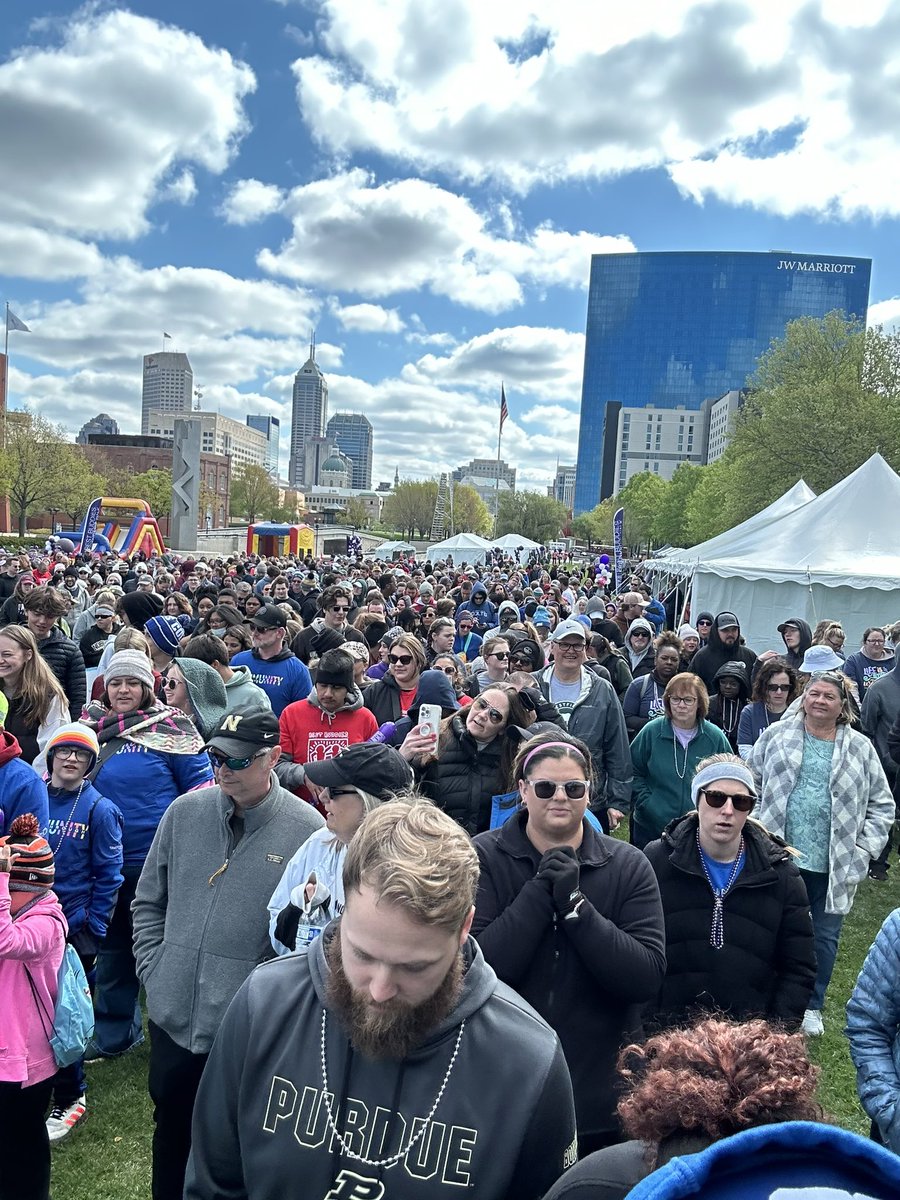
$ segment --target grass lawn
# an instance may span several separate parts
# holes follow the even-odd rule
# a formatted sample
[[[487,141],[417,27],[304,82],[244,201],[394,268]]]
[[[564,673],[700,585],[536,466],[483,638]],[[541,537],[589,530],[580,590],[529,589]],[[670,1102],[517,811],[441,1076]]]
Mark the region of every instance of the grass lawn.
[[[151,1108],[146,1086],[149,1053],[146,1044],[123,1059],[88,1066],[89,1114],[83,1125],[53,1150],[53,1195],[64,1200],[146,1200],[150,1193],[150,1145],[152,1126]],[[845,922],[835,972],[825,1010],[825,1036],[811,1041],[811,1056],[821,1067],[820,1100],[827,1111],[838,1124],[867,1135],[869,1124],[857,1101],[855,1075],[843,1033],[844,1008],[867,950],[888,913],[900,904],[900,868],[894,862],[888,883],[864,882],[859,888],[853,910]]]

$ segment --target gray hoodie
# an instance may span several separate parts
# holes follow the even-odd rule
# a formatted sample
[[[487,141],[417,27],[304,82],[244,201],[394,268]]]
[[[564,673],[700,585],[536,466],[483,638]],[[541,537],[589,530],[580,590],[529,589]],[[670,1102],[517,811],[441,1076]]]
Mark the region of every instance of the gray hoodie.
[[[231,679],[225,683],[227,711],[232,712],[239,709],[248,710],[271,710],[271,704],[269,698],[265,692],[253,682],[252,675],[249,668],[245,665],[236,665],[231,668],[234,673]]]

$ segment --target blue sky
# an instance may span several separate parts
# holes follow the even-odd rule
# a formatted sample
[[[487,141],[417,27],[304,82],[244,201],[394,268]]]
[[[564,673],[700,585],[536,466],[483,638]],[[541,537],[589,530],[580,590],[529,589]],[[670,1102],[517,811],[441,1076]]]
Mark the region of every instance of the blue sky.
[[[884,0],[857,0],[849,14],[837,2],[689,0],[602,7],[588,0],[281,0],[71,5],[37,3],[5,10],[0,61],[0,150],[6,207],[0,218],[0,273],[4,296],[34,332],[11,335],[11,405],[31,404],[74,434],[86,418],[106,410],[126,432],[139,432],[141,355],[160,348],[163,329],[190,358],[207,406],[241,419],[248,410],[281,415],[285,466],[291,381],[315,328],[332,411],[365,411],[375,427],[375,478],[424,477],[495,452],[500,380],[504,378],[511,412],[502,447],[526,487],[549,483],[557,460],[575,461],[587,285],[591,252],[678,249],[792,250],[874,258],[870,317],[890,325],[900,316],[900,157],[896,64],[900,50],[900,12]]]

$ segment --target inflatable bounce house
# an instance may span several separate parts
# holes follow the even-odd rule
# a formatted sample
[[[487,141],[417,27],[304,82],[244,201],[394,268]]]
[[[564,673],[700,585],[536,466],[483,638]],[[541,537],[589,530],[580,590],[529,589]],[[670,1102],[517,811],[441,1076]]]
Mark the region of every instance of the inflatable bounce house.
[[[101,497],[91,501],[81,530],[63,532],[74,541],[76,550],[111,552],[126,556],[142,551],[147,557],[165,552],[163,537],[156,519],[147,503],[141,499]],[[123,510],[127,515],[125,519],[117,519]],[[107,518],[100,529],[101,515]]]
[[[255,523],[248,526],[246,548],[248,554],[270,556],[305,555],[314,551],[314,530],[306,524],[296,525],[265,523]]]

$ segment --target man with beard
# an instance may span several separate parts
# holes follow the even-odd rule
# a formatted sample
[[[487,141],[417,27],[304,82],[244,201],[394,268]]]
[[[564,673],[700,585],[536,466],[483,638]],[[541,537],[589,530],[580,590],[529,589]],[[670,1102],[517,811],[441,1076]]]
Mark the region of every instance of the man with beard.
[[[727,662],[742,662],[746,668],[748,677],[752,678],[757,654],[742,643],[738,618],[733,612],[722,611],[715,617],[707,642],[692,658],[689,669],[701,678],[710,696],[716,694],[718,689],[717,672]]]
[[[221,1025],[197,1098],[185,1200],[211,1200],[225,1196],[253,1200],[277,1200],[300,1189],[311,1200],[427,1200],[458,1195],[461,1187],[480,1200],[537,1200],[575,1158],[574,1111],[569,1075],[555,1033],[510,989],[499,982],[470,935],[478,876],[478,859],[467,836],[451,818],[412,793],[369,812],[349,846],[344,869],[345,910],[306,950],[263,965],[242,986]]]

